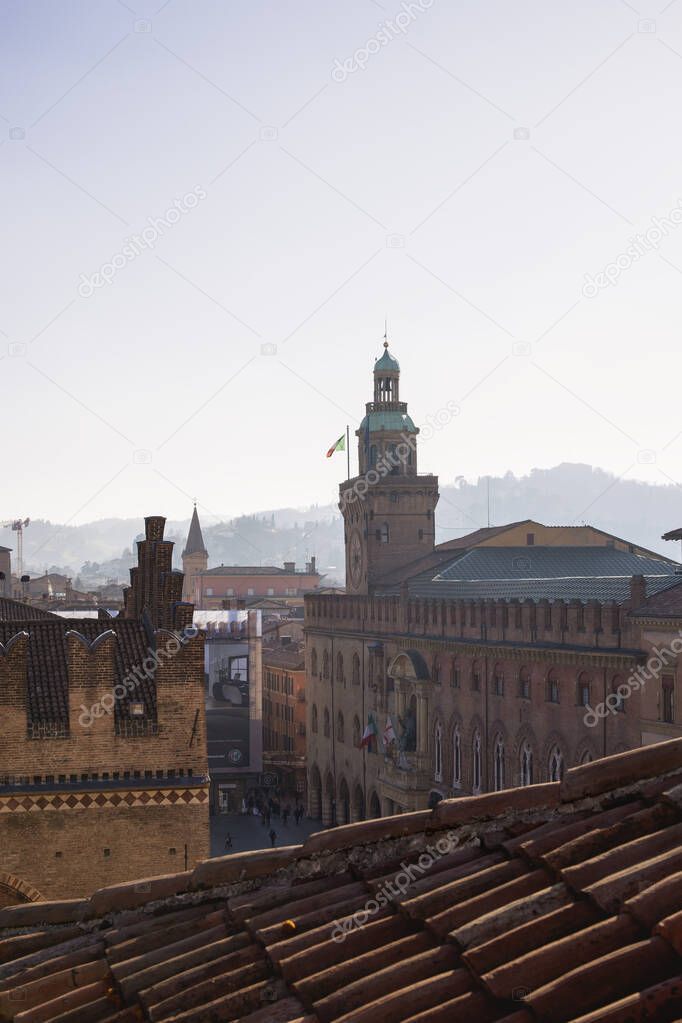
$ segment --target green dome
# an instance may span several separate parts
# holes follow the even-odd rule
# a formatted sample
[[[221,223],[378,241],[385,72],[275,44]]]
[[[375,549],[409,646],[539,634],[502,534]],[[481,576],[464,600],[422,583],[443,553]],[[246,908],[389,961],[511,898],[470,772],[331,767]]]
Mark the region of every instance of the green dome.
[[[400,369],[398,361],[389,352],[386,344],[384,354],[375,361],[374,372],[380,371],[399,372]]]
[[[370,434],[381,431],[405,432],[413,434],[417,432],[416,428],[413,421],[409,415],[394,411],[382,411],[381,410],[371,412],[363,418],[359,428],[359,432],[363,432],[367,430],[369,419],[369,430]]]

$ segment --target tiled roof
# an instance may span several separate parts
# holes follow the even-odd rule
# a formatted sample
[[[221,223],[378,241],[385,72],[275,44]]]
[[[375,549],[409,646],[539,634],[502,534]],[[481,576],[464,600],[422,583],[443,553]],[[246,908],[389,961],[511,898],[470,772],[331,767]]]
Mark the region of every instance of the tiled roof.
[[[677,618],[682,617],[682,576],[677,575],[675,584],[653,595],[639,608],[631,612],[632,616],[640,618]]]
[[[305,658],[302,644],[292,644],[283,647],[279,646],[274,648],[270,648],[264,647],[262,653],[262,662],[264,668],[273,667],[278,667],[287,668],[291,670],[303,670],[305,666]]]
[[[21,622],[55,618],[57,616],[52,613],[22,602],[5,598],[0,598],[0,622],[4,622],[17,621]]]
[[[68,682],[66,633],[71,630],[78,632],[91,642],[100,634],[112,628],[116,636],[116,682],[120,681],[149,656],[149,640],[142,622],[124,619],[64,618],[43,612],[44,621],[38,618],[25,621],[0,622],[0,643],[6,644],[20,631],[28,632],[28,701],[27,716],[29,725],[47,723],[66,727],[68,723]],[[129,717],[130,702],[143,702],[145,709],[145,719],[155,719],[156,693],[152,678],[145,677],[130,689],[123,699],[115,700],[114,711],[116,719]]]
[[[304,845],[206,860],[184,873],[116,886],[70,902],[26,904],[0,910],[0,1017],[25,1021],[154,1021],[272,1023],[446,1023],[669,1023],[682,1017],[682,740],[673,740],[572,769],[561,782],[441,802],[435,809],[341,827],[309,837]]]
[[[487,540],[494,538],[521,525],[530,523],[534,520],[526,519],[495,527],[482,527],[468,534],[449,540],[437,545],[436,550],[440,551],[458,549],[468,549]]]
[[[675,585],[681,580],[672,562],[603,546],[574,547],[570,546],[518,547],[482,547],[467,550],[436,570],[430,569],[409,580],[409,593],[414,596],[459,599],[574,599],[624,602],[630,595],[630,581],[633,575],[645,576],[649,595]]]

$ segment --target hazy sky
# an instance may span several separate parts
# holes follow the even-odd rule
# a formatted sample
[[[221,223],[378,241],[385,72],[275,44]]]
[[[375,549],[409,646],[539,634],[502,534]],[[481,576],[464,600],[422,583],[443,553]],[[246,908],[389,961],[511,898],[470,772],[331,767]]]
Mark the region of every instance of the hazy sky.
[[[442,481],[579,460],[657,483],[682,480],[682,414],[676,388],[682,366],[682,132],[682,0],[576,0],[570,2],[326,0],[166,0],[0,0],[0,363],[5,476],[0,517],[31,516],[78,523],[109,515],[189,515],[194,495],[206,521],[258,508],[332,501],[346,463],[323,455],[349,423],[354,430],[371,395],[371,371],[388,315],[390,340],[402,367],[402,392],[417,423],[454,401],[461,413],[421,448],[421,469],[439,473]]]

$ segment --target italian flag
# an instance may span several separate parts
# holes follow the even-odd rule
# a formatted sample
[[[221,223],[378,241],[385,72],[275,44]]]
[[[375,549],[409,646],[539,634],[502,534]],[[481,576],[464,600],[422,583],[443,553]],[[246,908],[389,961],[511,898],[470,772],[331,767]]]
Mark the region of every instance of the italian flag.
[[[342,435],[330,448],[327,452],[326,455],[327,458],[331,457],[335,452],[340,451],[345,451],[346,445],[345,441],[346,441],[345,435]]]
[[[368,717],[368,722],[359,745],[359,749],[370,745],[372,739],[378,735],[375,722],[371,714]]]

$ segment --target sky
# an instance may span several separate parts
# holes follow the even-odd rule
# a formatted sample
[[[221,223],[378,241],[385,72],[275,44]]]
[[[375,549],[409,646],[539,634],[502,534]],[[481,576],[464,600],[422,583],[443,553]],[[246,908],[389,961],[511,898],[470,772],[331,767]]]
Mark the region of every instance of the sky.
[[[682,369],[682,193],[679,112],[682,83],[682,0],[516,0],[345,0],[249,0],[0,0],[0,423],[7,447],[0,518],[31,517],[76,524],[110,516],[189,516],[194,497],[206,523],[258,509],[332,502],[345,472],[344,456],[323,457],[348,424],[354,431],[372,394],[372,363],[381,350],[385,325],[402,370],[401,393],[418,425],[450,407],[455,413],[421,445],[420,466],[445,482],[576,461],[658,483],[682,482],[682,411],[674,391]]]

